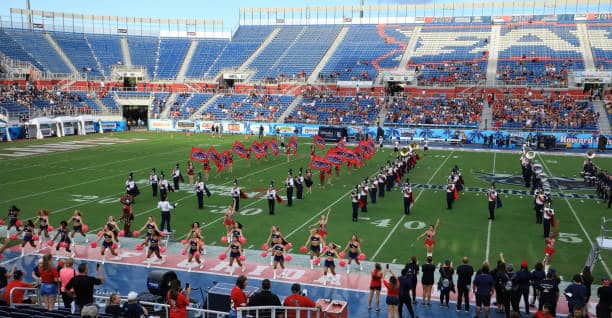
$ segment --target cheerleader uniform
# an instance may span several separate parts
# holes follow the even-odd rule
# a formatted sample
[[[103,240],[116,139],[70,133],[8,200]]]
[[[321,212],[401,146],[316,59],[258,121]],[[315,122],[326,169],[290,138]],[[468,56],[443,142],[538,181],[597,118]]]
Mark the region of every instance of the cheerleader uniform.
[[[60,245],[60,243],[65,243],[67,244],[66,251],[69,252],[70,252],[71,239],[70,239],[67,228],[60,227],[57,231],[58,231],[59,241],[57,245],[56,246],[56,251],[59,251]]]
[[[349,245],[349,249],[348,258],[350,259],[357,260],[358,254],[358,252],[351,252],[351,250],[354,250],[358,248],[359,246],[360,245],[353,243],[355,242],[350,242]]]
[[[209,161],[209,159],[205,159],[203,162],[203,170],[207,172],[209,172],[211,169]]]
[[[325,252],[325,256],[326,258],[324,263],[324,267],[330,268],[334,268],[335,267],[335,263],[333,258],[334,256],[334,252],[331,250],[329,250]],[[330,259],[331,257],[331,261]]]
[[[280,263],[284,262],[284,256],[283,254],[284,250],[284,246],[280,245],[281,244],[277,244],[273,246],[274,254],[274,262],[276,262]]]
[[[310,247],[310,251],[314,252],[315,253],[319,253],[321,250],[320,241],[321,241],[320,237],[315,236],[311,236],[310,239],[311,243]],[[318,244],[316,245],[311,244],[314,242],[318,242]]]
[[[230,246],[230,258],[238,259],[241,255],[240,250],[240,246],[236,244],[232,243]]]
[[[106,232],[104,233],[103,234],[103,239],[102,246],[105,248],[112,248],[113,242],[112,237],[113,239],[112,235],[111,235]]]
[[[28,226],[24,226],[23,233],[23,243],[33,242],[33,228],[32,228]]]

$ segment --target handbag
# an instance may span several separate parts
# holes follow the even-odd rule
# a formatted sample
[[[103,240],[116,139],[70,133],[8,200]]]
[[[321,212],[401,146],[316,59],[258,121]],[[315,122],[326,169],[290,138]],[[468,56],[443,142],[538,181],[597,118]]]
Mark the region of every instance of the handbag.
[[[503,206],[501,198],[498,195],[497,197],[496,204],[496,208],[502,208]]]

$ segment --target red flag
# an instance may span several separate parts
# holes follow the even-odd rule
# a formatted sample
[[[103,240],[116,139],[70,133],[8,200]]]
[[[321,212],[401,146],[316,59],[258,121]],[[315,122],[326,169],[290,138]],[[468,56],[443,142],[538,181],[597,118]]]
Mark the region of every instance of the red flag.
[[[245,158],[247,154],[247,150],[244,146],[240,141],[236,140],[233,144],[232,147],[232,151],[240,157],[243,158]]]
[[[228,150],[224,150],[221,155],[222,161],[224,166],[230,165],[229,164],[231,155],[229,151]]]
[[[279,148],[276,140],[272,138],[268,140],[263,140],[265,141],[263,142],[267,144],[269,149],[271,149],[272,153],[276,156],[280,153]]]
[[[329,161],[326,159],[322,157],[318,156],[313,156],[311,160],[310,167],[312,169],[323,171],[328,171],[331,169],[331,165]]]
[[[297,149],[298,145],[297,142],[297,138],[294,136],[292,136],[289,141],[288,144],[288,148],[292,150],[293,150],[293,154],[296,155],[297,153]]]
[[[459,193],[457,189],[455,187],[454,191],[453,196],[455,200],[459,198]]]
[[[337,147],[340,148],[345,148],[345,140],[343,136],[337,143]]]
[[[257,141],[254,141],[251,146],[251,150],[257,159],[259,159],[265,155],[265,151],[262,144]]]
[[[332,165],[337,166],[341,166],[343,163],[343,157],[339,154],[335,152],[329,150],[325,156],[325,159],[329,161]]]
[[[283,198],[279,195],[277,194],[274,196],[276,197],[276,201],[279,203],[280,203],[284,202]]]
[[[370,159],[372,154],[368,144],[366,141],[361,141],[358,146],[361,151],[361,152],[366,159]]]
[[[355,146],[353,150],[354,157],[351,163],[353,163],[356,167],[360,167],[363,160],[363,154],[361,150],[358,146]]]
[[[315,135],[313,139],[313,143],[320,149],[324,149],[326,145],[326,143],[324,139],[319,135]]]
[[[211,146],[208,151],[209,158],[211,159],[219,171],[223,171],[225,167],[224,167],[222,159],[222,157],[218,152],[213,146]]]
[[[208,158],[208,153],[204,150],[200,148],[194,147],[192,147],[190,156],[190,160],[192,160],[196,161],[203,162]]]
[[[248,195],[241,190],[240,191],[240,198],[244,199],[248,199],[249,198]]]

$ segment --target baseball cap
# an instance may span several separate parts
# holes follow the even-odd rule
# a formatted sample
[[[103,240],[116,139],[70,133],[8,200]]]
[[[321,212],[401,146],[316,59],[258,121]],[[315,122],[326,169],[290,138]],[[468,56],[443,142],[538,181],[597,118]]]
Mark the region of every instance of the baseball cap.
[[[130,301],[137,300],[138,296],[137,292],[136,292],[133,291],[129,292],[127,296],[127,300]]]
[[[15,270],[17,271],[14,271],[13,275],[13,279],[17,279],[21,278],[24,274],[24,272],[20,270]]]
[[[524,260],[521,262],[521,268],[527,268],[528,266],[528,262]]]
[[[610,283],[610,281],[608,277],[602,277],[602,285],[608,286]]]

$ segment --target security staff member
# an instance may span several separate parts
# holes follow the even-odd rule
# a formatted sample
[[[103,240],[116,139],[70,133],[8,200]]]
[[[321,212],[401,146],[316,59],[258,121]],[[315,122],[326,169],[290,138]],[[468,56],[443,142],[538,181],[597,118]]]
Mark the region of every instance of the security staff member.
[[[454,199],[455,185],[453,181],[453,178],[449,176],[447,180],[446,192],[447,208],[447,209],[451,210],[454,202]]]
[[[202,180],[201,174],[198,174],[198,178],[196,184],[196,192],[198,204],[198,209],[203,209],[203,202],[204,192],[206,192],[207,196],[210,196],[210,193],[208,189]]]
[[[152,193],[153,197],[157,197],[158,188],[158,184],[159,180],[157,175],[156,172],[155,168],[153,168],[150,175],[149,179],[150,185],[151,183]]]
[[[173,204],[170,204],[165,196],[161,196],[161,201],[158,202],[157,208],[159,208],[161,212],[161,223],[160,230],[162,231],[171,232],[171,228],[170,221],[171,219],[170,214],[170,210],[175,208],[178,204],[177,203]]]
[[[495,219],[495,211],[497,200],[498,194],[497,192],[494,184],[492,184],[490,189],[487,191],[488,205],[489,213],[489,217],[488,219],[492,221]]]
[[[274,185],[273,181],[271,181],[266,195],[268,200],[269,212],[270,215],[274,215],[275,213],[275,206],[276,194],[276,190],[274,189]]]
[[[240,195],[241,189],[238,187],[237,180],[236,178],[233,183],[233,187],[230,190],[230,194],[232,198],[234,201],[234,208],[235,212],[239,211],[240,203]]]
[[[287,206],[290,207],[292,206],[293,198],[294,179],[290,170],[287,177],[285,181],[287,200]]]
[[[414,201],[413,194],[411,187],[409,183],[405,183],[402,188],[403,197],[404,209],[404,214],[409,216],[410,212],[411,205]]]
[[[358,220],[358,216],[359,200],[357,192],[357,191],[356,187],[351,193],[352,214],[352,220],[353,222],[357,222]]]

